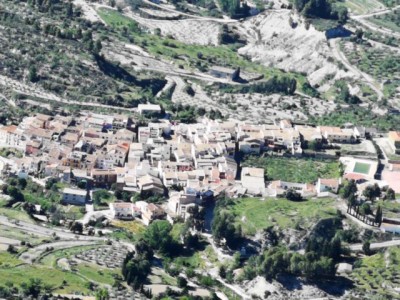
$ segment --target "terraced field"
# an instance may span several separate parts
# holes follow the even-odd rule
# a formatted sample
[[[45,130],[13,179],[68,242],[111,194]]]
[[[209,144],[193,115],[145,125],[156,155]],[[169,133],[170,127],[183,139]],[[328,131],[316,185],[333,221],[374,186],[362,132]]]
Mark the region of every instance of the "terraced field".
[[[400,32],[400,10],[397,10],[390,13],[382,15],[375,16],[367,19],[366,20],[371,22],[381,27],[383,27],[392,30],[396,32]]]
[[[357,289],[361,292],[367,292],[373,294],[378,295],[376,299],[400,299],[400,297],[397,289],[400,285],[400,269],[398,268],[400,260],[400,248],[391,248],[384,253],[380,253],[367,257],[363,258],[355,269],[351,276],[355,283]]]
[[[342,51],[344,52],[350,63],[358,67],[362,71],[372,76],[379,81],[393,80],[400,77],[400,56],[399,52],[392,51],[388,49],[383,50],[364,44],[356,44],[349,41],[346,41],[341,44]]]
[[[369,13],[385,8],[384,4],[376,0],[348,0],[344,2],[344,5],[354,14],[365,14]]]

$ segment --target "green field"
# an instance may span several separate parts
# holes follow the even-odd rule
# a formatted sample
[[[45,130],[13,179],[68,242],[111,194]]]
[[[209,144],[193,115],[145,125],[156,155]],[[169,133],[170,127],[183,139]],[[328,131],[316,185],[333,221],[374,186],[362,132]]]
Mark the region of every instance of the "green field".
[[[358,173],[364,174],[368,174],[370,169],[371,165],[367,163],[364,163],[356,162],[354,167],[353,172]]]
[[[16,257],[16,256],[4,251],[0,251],[0,270],[14,267],[23,263],[23,262]]]
[[[400,271],[399,267],[400,259],[400,248],[394,248],[394,247],[387,250],[387,255],[380,253],[368,257],[364,257],[354,270],[351,276],[355,283],[356,288],[362,293],[365,294],[365,292],[380,295],[381,298],[375,298],[378,299],[400,299],[399,294],[392,288],[400,286]]]
[[[61,271],[60,270],[38,265],[23,265],[13,268],[0,268],[0,282],[5,284],[8,280],[19,287],[23,282],[28,282],[30,278],[40,278],[44,283],[52,288],[54,292],[70,294],[77,292],[82,293],[88,293],[89,291],[83,284],[88,281],[73,273]],[[62,283],[65,279],[66,283]]]
[[[113,284],[115,280],[114,279],[115,276],[121,276],[121,274],[120,269],[113,269],[101,268],[98,266],[94,264],[88,263],[81,263],[83,264],[79,264],[76,268],[77,273],[78,273],[88,279],[97,283],[102,284],[112,285]]]
[[[61,270],[57,265],[58,258],[68,258],[75,254],[92,248],[97,246],[83,246],[68,249],[55,251],[43,257],[38,264],[31,265],[25,264],[15,256],[4,251],[0,252],[0,286],[7,282],[11,282],[18,287],[24,282],[28,282],[32,278],[40,278],[45,285],[51,288],[53,293],[68,294],[75,294],[73,293],[88,295],[92,293],[87,287],[86,283],[90,281],[99,284],[113,285],[115,276],[121,276],[119,269],[109,269],[90,263],[80,263],[71,271]]]
[[[336,216],[336,210],[334,207],[335,200],[331,199],[325,199],[309,200],[301,202],[295,202],[284,199],[277,199],[273,198],[264,200],[257,198],[243,198],[233,200],[234,204],[227,209],[232,211],[236,217],[237,223],[241,224],[244,232],[251,235],[256,233],[256,231],[273,225],[277,225],[282,228],[295,228],[296,226],[307,227],[312,226],[317,220]]]
[[[338,161],[334,161],[307,159],[303,159],[280,157],[266,156],[268,157],[250,157],[244,161],[243,166],[248,166],[264,168],[266,172],[267,180],[281,180],[290,182],[305,183],[311,183],[317,181],[318,178],[339,178],[341,175],[341,165]]]

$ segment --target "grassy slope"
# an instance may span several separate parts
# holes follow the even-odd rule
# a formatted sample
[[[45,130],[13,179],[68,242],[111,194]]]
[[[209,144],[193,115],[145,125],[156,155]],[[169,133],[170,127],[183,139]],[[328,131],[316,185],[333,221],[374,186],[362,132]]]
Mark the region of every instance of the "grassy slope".
[[[105,268],[101,268],[98,266],[94,264],[88,263],[82,263],[84,264],[79,264],[77,267],[77,271],[82,275],[91,280],[101,284],[106,284],[111,285],[115,282],[114,277],[116,275],[120,275],[120,270],[118,269],[114,270]]]
[[[83,263],[78,265],[75,271],[63,271],[56,266],[57,259],[65,257],[67,258],[77,253],[93,248],[93,246],[84,246],[82,247],[76,247],[64,250],[59,250],[49,254],[42,259],[39,264],[32,265],[22,264],[23,262],[14,256],[6,252],[0,252],[0,285],[5,282],[9,281],[18,286],[24,282],[28,282],[30,278],[40,278],[46,285],[50,285],[55,293],[70,294],[77,292],[86,294],[90,292],[85,286],[85,282],[92,281],[101,284],[113,285],[114,281],[114,276],[120,275],[120,269],[107,269],[91,263]],[[67,283],[63,283],[64,279]]]
[[[70,293],[81,292],[86,293],[90,292],[84,287],[85,280],[74,274],[70,272],[64,272],[57,269],[47,267],[39,265],[24,265],[10,269],[0,268],[0,282],[4,283],[8,281],[13,283],[19,286],[24,282],[28,282],[30,278],[40,278],[46,285],[50,285],[54,290],[54,292],[72,294]],[[67,284],[63,284],[64,279]]]
[[[16,257],[16,256],[4,251],[0,251],[0,270],[3,269],[10,268],[20,264],[23,263],[23,262]]]
[[[245,233],[248,234],[253,234],[258,230],[274,225],[278,225],[282,228],[294,228],[298,221],[301,227],[310,227],[316,220],[334,216],[336,214],[336,210],[334,207],[334,200],[330,199],[325,199],[309,200],[301,202],[294,202],[283,199],[267,199],[263,201],[257,198],[243,198],[235,200],[233,207],[228,208],[237,216],[237,222],[241,224]],[[245,217],[244,221],[241,220]]]
[[[12,219],[26,222],[30,223],[34,223],[34,222],[29,216],[26,212],[21,209],[13,209],[2,207],[0,207],[0,215],[5,216]]]

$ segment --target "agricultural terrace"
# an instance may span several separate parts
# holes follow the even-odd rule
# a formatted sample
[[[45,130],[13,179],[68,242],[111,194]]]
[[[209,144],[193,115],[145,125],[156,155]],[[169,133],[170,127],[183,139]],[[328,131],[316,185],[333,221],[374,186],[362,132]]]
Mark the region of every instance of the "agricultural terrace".
[[[342,172],[342,168],[340,162],[333,160],[319,160],[315,159],[293,158],[270,156],[264,157],[249,157],[244,161],[243,166],[262,167],[264,168],[267,180],[278,180],[301,183],[309,183],[316,182],[320,178],[339,178]]]
[[[236,217],[237,223],[241,225],[244,233],[254,235],[257,231],[277,224],[282,229],[302,227],[303,228],[308,228],[313,225],[317,221],[321,219],[333,217],[336,215],[335,200],[331,199],[312,199],[299,202],[295,202],[284,199],[269,198],[264,200],[257,198],[242,198],[232,200],[232,204],[227,207],[227,210],[233,213]]]
[[[400,259],[400,248],[396,247],[397,248],[389,248],[386,253],[378,253],[372,256],[367,256],[362,259],[360,263],[355,265],[355,268],[351,276],[355,283],[356,288],[363,292],[367,291],[377,295],[377,299],[398,299],[399,295],[395,288],[399,286],[400,282],[400,271],[399,267]]]
[[[398,10],[392,12],[387,14],[379,15],[369,18],[367,20],[379,26],[379,27],[383,27],[392,30],[396,32],[400,32],[400,14]]]
[[[348,0],[344,2],[344,6],[348,8],[352,13],[357,14],[365,14],[379,10],[384,8],[385,6],[380,1],[374,0]]]

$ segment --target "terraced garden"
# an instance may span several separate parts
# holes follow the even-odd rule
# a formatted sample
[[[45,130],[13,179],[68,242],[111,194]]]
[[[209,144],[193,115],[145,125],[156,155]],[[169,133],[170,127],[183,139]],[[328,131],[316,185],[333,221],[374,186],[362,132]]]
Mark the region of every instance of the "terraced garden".
[[[356,44],[348,41],[341,43],[341,50],[344,52],[350,63],[358,67],[362,71],[372,76],[379,81],[393,80],[400,77],[400,55],[393,51],[386,49],[384,50],[371,47],[366,44]]]
[[[399,287],[400,283],[400,269],[398,268],[400,261],[400,248],[391,248],[384,253],[379,253],[362,259],[351,275],[351,277],[354,281],[357,289],[365,295],[366,292],[373,295],[380,295],[375,299],[400,299],[400,294],[394,289]]]

